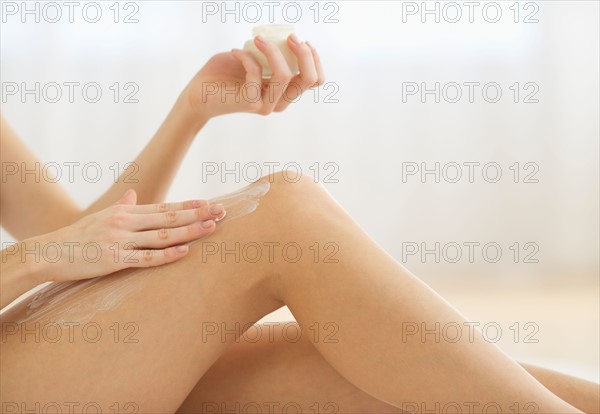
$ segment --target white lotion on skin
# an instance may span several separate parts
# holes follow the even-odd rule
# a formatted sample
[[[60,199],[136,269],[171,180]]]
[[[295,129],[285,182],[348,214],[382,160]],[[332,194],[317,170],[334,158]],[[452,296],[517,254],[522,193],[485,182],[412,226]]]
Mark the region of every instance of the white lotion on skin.
[[[293,33],[294,29],[292,25],[280,24],[274,24],[272,25],[266,25],[258,26],[253,29],[253,36],[261,36],[266,40],[276,45],[282,53],[290,68],[291,72],[296,76],[299,72],[296,56],[292,52],[287,45],[287,39],[289,35]],[[246,42],[243,49],[251,53],[257,60],[263,69],[262,79],[269,79],[272,75],[272,70],[266,58],[260,50],[256,46],[253,39]]]

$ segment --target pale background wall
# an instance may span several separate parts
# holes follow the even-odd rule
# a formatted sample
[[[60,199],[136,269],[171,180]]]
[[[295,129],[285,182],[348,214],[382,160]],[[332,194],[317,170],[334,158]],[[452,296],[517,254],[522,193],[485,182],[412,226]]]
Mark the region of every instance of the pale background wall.
[[[543,1],[519,5],[519,23],[515,23],[511,2],[498,2],[503,18],[491,24],[482,17],[483,1],[475,11],[473,24],[468,21],[468,10],[461,1],[463,16],[459,23],[435,22],[434,17],[402,16],[410,2],[318,2],[319,18],[316,24],[313,2],[301,2],[302,16],[295,26],[300,37],[311,40],[319,49],[330,83],[316,100],[310,94],[284,113],[265,118],[243,114],[212,120],[191,149],[169,194],[170,200],[213,196],[247,184],[243,181],[202,175],[202,163],[224,163],[230,169],[238,163],[264,162],[298,162],[305,174],[318,161],[322,178],[329,172],[324,163],[335,163],[337,182],[324,183],[329,190],[379,243],[399,260],[403,260],[403,243],[442,243],[497,243],[503,250],[498,263],[486,263],[479,248],[470,264],[463,244],[463,258],[456,263],[415,255],[403,261],[475,321],[497,321],[508,332],[512,323],[534,321],[539,327],[539,344],[528,344],[503,337],[502,344],[512,355],[598,380],[598,110],[598,11],[598,1]],[[63,180],[73,197],[84,207],[111,184],[110,164],[132,161],[161,122],[181,89],[212,54],[243,45],[255,24],[229,15],[205,15],[201,2],[136,1],[138,23],[113,23],[112,2],[101,2],[102,17],[97,24],[86,23],[77,7],[72,24],[65,15],[57,24],[4,14],[1,35],[1,82],[33,83],[96,82],[102,86],[103,98],[97,104],[87,103],[78,90],[74,102],[38,103],[2,93],[2,113],[44,162],[99,162],[103,168],[103,178],[95,185],[76,175],[73,184]],[[403,102],[402,82],[433,83],[497,82],[503,95],[498,103],[487,103],[478,87],[472,104],[465,96],[457,103],[425,101],[414,95]],[[466,166],[459,183],[422,181],[415,175],[402,180],[402,163],[499,163],[503,176],[498,183],[487,183],[477,168],[474,183],[468,183]],[[138,103],[113,103],[110,84],[136,82]],[[513,163],[536,163],[538,183],[523,183],[523,168],[519,183],[513,183]],[[523,263],[524,243],[538,245],[537,263]],[[538,103],[524,103],[526,82],[536,83]],[[522,86],[519,102],[515,104],[510,86],[517,82]],[[287,22],[282,13],[285,1],[275,9],[275,23]],[[522,253],[516,264],[510,247],[518,241]],[[536,8],[537,23],[522,22]],[[324,17],[335,10],[336,23],[324,23]],[[120,3],[120,21],[131,10]],[[327,95],[334,92],[338,102],[325,102]],[[3,232],[2,241],[13,240]],[[269,9],[259,2],[265,15]],[[241,11],[248,3],[237,3]]]

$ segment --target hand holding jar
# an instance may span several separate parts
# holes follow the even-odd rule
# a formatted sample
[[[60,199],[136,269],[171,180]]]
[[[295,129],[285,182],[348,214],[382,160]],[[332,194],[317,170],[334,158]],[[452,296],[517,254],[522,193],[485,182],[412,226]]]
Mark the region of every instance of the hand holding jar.
[[[270,25],[255,28],[253,32],[255,36],[253,40],[247,42],[243,50],[236,49],[213,56],[191,81],[184,92],[192,109],[198,116],[207,120],[213,117],[229,113],[242,112],[257,113],[263,115],[282,111],[308,89],[322,85],[324,81],[324,74],[317,51],[310,43],[300,41],[290,25]]]

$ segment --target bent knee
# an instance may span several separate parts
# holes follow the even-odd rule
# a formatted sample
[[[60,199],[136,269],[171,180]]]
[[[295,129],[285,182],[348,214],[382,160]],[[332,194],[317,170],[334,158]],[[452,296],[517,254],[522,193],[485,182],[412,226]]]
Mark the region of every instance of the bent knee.
[[[314,178],[309,175],[303,174],[301,171],[293,169],[283,169],[261,177],[258,181],[264,182],[265,181],[269,182],[272,186],[288,188],[290,184],[296,184],[297,187],[304,186],[316,185],[318,184]]]
[[[268,196],[271,202],[276,203],[279,208],[283,209],[287,212],[292,211],[296,213],[305,210],[322,198],[331,199],[326,189],[310,175],[306,175],[296,170],[284,169],[265,176],[258,180],[258,182],[265,183],[269,183],[269,189]]]

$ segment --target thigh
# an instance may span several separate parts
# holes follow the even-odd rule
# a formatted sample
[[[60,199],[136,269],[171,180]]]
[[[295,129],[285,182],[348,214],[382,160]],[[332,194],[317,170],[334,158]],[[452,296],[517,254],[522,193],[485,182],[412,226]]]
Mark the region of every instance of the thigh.
[[[219,412],[250,413],[321,413],[325,414],[348,413],[402,413],[402,410],[378,400],[354,386],[329,365],[313,345],[317,342],[332,344],[337,340],[335,331],[318,326],[304,331],[294,322],[271,322],[255,325],[236,341],[204,375],[179,409],[177,413],[215,413]]]
[[[127,270],[93,280],[50,285],[2,314],[1,394],[3,412],[46,411],[58,406],[64,412],[79,412],[87,405],[93,413],[92,405],[106,412],[174,412],[190,392],[198,380],[245,328],[282,305],[268,285],[272,264],[265,256],[251,262],[236,259],[235,255],[205,254],[211,247],[259,241],[266,216],[259,205],[252,214],[238,214],[237,219],[221,223],[215,233],[206,239],[191,245],[189,256],[175,263],[155,268]],[[268,208],[270,194],[261,201]],[[236,200],[228,199],[232,212]]]

